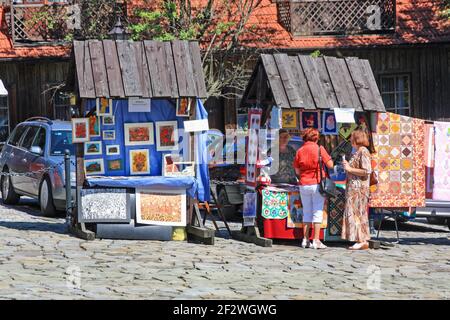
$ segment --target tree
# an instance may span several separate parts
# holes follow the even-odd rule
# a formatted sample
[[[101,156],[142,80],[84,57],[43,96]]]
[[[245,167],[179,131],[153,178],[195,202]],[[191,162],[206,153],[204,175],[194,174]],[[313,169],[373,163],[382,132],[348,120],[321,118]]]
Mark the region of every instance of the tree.
[[[156,40],[198,40],[203,50],[203,66],[207,84],[208,96],[223,97],[236,97],[245,89],[251,71],[249,67],[250,61],[255,60],[258,52],[258,45],[253,42],[251,47],[246,47],[241,41],[253,32],[252,38],[262,42],[265,41],[265,35],[255,36],[256,29],[249,25],[249,19],[257,7],[261,4],[261,0],[206,0],[195,6],[188,0],[163,0],[157,5],[152,4],[151,0],[146,7],[136,9],[130,20],[129,28],[135,40],[151,39]]]

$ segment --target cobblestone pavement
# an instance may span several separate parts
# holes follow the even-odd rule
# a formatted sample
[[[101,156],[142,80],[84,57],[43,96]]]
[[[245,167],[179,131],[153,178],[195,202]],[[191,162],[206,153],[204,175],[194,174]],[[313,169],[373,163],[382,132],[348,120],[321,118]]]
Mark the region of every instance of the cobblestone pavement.
[[[129,241],[96,240],[92,242],[83,241],[67,234],[63,219],[45,218],[38,216],[36,207],[24,206],[8,208],[0,204],[0,299],[9,299],[188,299],[403,299],[410,298],[417,299],[450,298],[450,234],[445,226],[433,226],[415,222],[404,225],[401,232],[403,243],[390,249],[355,252],[347,251],[343,245],[334,244],[331,248],[321,251],[300,248],[297,243],[278,243],[269,249],[224,238],[217,238],[214,247],[183,242]],[[394,232],[389,230],[382,233],[388,237],[394,238]]]

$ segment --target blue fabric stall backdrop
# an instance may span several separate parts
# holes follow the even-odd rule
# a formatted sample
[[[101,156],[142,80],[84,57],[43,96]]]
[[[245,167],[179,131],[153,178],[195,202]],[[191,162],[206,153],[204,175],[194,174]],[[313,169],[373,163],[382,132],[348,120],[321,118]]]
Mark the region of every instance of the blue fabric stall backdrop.
[[[176,108],[173,102],[169,100],[157,100],[151,99],[151,112],[140,112],[136,113],[128,111],[128,99],[113,100],[113,114],[115,118],[115,125],[103,125],[101,116],[100,118],[100,130],[101,136],[91,138],[91,141],[102,141],[102,156],[85,156],[85,160],[104,158],[105,176],[130,176],[130,150],[143,149],[148,149],[150,157],[150,176],[162,176],[162,156],[176,151],[169,151],[163,152],[157,151],[156,122],[163,121],[177,121],[179,129],[184,129],[183,121],[188,118],[176,117]],[[207,151],[206,142],[207,132],[195,134],[197,139],[196,148],[197,177],[198,189],[198,199],[201,201],[210,201],[209,173],[206,159]],[[146,122],[152,122],[154,127],[154,144],[150,145],[134,146],[125,146],[124,127],[124,123],[144,123]],[[182,130],[179,130],[179,149],[177,153],[182,154],[184,159],[188,159],[189,145],[189,139],[183,138],[182,134]],[[197,98],[196,113],[196,119],[207,119],[208,115],[201,101]],[[120,145],[120,155],[112,156],[106,155],[106,145]],[[108,161],[122,159],[122,170],[108,170]],[[103,140],[102,136],[104,130],[115,130],[115,140]],[[90,99],[87,103],[87,111],[96,107],[96,99]],[[202,160],[201,164],[197,160]]]

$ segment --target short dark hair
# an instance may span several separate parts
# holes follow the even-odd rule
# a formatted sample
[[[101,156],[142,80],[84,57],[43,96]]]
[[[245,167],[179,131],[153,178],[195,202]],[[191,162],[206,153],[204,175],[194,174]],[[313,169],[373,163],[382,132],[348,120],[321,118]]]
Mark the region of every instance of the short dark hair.
[[[302,138],[304,142],[312,141],[313,142],[318,142],[319,140],[320,134],[318,130],[314,128],[306,128],[302,133]]]

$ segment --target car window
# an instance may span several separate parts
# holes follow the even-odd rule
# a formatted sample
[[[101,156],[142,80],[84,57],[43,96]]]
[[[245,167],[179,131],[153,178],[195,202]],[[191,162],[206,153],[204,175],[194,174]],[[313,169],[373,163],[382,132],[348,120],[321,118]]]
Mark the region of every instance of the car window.
[[[73,143],[72,145],[72,132],[68,130],[55,130],[51,132],[51,151],[50,151],[52,156],[63,156],[66,150],[68,149],[73,156],[75,153],[75,147]]]
[[[46,133],[46,129],[41,127],[33,142],[32,146],[36,146],[41,148],[41,150],[45,151]]]
[[[24,139],[22,140],[21,147],[27,150],[29,150],[35,138],[38,131],[39,131],[39,127],[33,126],[32,125],[25,135]]]
[[[27,127],[22,125],[17,127],[12,134],[10,139],[8,143],[13,146],[18,146],[18,142],[19,143],[21,138],[25,131],[26,131]]]

